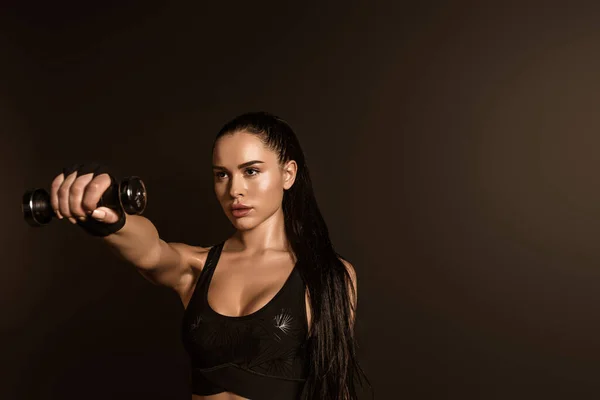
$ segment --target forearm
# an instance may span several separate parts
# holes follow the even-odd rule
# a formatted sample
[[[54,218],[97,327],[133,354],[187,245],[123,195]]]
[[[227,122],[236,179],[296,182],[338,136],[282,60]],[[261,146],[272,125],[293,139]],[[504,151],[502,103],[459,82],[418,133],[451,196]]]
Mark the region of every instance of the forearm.
[[[127,215],[125,225],[118,231],[101,239],[108,244],[112,251],[125,260],[140,268],[150,268],[155,260],[160,257],[160,241],[158,231],[152,222],[148,219],[142,216],[136,215]]]

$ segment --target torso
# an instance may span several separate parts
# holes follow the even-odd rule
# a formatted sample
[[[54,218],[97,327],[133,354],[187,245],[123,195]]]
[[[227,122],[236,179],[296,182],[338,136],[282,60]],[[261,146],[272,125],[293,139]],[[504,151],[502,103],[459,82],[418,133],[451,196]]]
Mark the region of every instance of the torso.
[[[295,259],[287,252],[272,252],[262,255],[250,256],[237,253],[228,252],[223,249],[219,262],[219,267],[215,271],[210,284],[208,294],[208,302],[211,308],[217,313],[228,316],[241,316],[251,314],[264,307],[275,295],[279,291],[290,274],[295,264]],[[203,268],[210,248],[195,247],[191,262],[192,274],[187,275],[176,290],[182,301],[184,308],[187,308],[195,288],[196,282]],[[239,400],[246,399],[230,392],[225,392],[214,395],[206,396],[192,395],[192,400]],[[310,330],[311,318],[308,290],[305,295],[305,303],[308,325]]]

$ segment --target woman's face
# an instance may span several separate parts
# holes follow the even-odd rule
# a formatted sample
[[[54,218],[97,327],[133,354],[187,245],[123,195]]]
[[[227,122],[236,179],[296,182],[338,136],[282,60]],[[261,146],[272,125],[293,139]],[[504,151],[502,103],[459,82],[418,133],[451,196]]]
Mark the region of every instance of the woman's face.
[[[286,163],[284,167],[280,166],[276,153],[266,147],[257,135],[242,131],[231,134],[226,134],[217,140],[213,153],[213,176],[215,193],[227,217],[237,229],[242,230],[252,229],[281,210],[284,191],[291,187],[295,178],[296,164],[293,160]],[[233,204],[241,204],[252,208],[245,216],[235,216],[231,208]]]

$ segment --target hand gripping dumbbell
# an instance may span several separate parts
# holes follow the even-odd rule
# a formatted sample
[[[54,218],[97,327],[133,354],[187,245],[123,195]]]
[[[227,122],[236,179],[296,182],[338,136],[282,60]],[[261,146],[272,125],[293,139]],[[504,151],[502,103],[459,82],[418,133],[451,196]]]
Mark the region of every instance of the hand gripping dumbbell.
[[[107,207],[116,210],[120,208],[127,214],[142,214],[145,209],[147,201],[147,195],[145,185],[139,177],[133,176],[125,178],[119,182],[114,182],[103,194],[98,204],[98,207]],[[29,225],[33,227],[40,227],[50,223],[53,217],[57,217],[51,206],[49,193],[45,189],[36,188],[27,190],[24,195],[22,201],[22,211],[24,218]]]

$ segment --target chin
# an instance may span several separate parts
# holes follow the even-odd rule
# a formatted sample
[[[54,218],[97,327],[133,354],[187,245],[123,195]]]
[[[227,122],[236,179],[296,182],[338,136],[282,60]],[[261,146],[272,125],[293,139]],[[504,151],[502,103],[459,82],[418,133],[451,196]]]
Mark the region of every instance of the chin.
[[[255,228],[255,225],[252,224],[236,223],[233,225],[236,230],[241,231],[249,231]]]
[[[255,227],[255,225],[250,218],[246,217],[241,218],[237,218],[233,216],[230,216],[230,220],[233,226],[240,230],[248,230]]]

